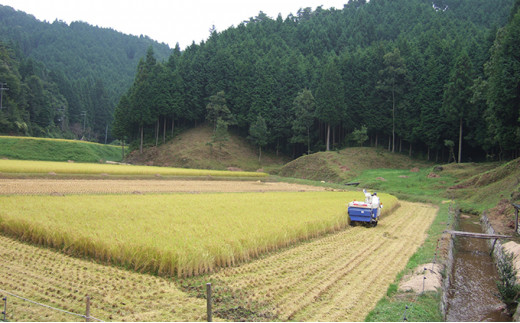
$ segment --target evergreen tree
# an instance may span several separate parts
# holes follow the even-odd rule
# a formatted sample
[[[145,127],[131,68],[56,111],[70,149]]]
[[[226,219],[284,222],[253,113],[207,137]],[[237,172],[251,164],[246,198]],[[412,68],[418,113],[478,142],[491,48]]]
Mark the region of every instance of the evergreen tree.
[[[325,66],[316,92],[316,105],[317,103],[316,115],[318,119],[327,124],[326,145],[326,150],[330,151],[330,135],[331,127],[338,125],[341,118],[342,109],[344,106],[344,93],[342,80],[339,74],[335,58],[331,57]]]
[[[449,119],[458,123],[459,130],[458,163],[461,163],[462,159],[463,124],[469,113],[472,106],[470,101],[472,96],[471,87],[473,85],[472,70],[471,62],[467,54],[464,50],[457,59],[451,74],[449,82],[446,87],[443,102],[443,111],[445,116]]]
[[[407,72],[406,66],[398,48],[396,48],[392,51],[384,55],[384,69],[380,70],[381,79],[378,83],[378,89],[386,94],[391,104],[392,118],[392,152],[395,152],[395,129],[396,109],[406,90],[406,79],[408,71]]]
[[[266,123],[265,119],[260,115],[259,115],[254,123],[252,123],[249,129],[249,138],[253,143],[255,145],[259,147],[259,162],[261,161],[262,149],[268,143],[269,133]]]
[[[214,133],[217,127],[218,121],[224,122],[228,125],[234,124],[234,118],[226,103],[225,92],[221,91],[214,95],[209,98],[209,102],[206,107],[207,114],[206,115],[206,119],[213,125]]]
[[[298,96],[294,99],[293,108],[293,112],[294,118],[292,124],[293,137],[291,139],[291,143],[302,143],[307,144],[307,154],[310,154],[310,130],[314,122],[315,114],[315,110],[316,104],[313,96],[310,90],[305,89],[298,93]]]
[[[491,56],[489,62],[485,65],[486,76],[488,77],[486,94],[488,106],[487,119],[490,131],[501,150],[509,151],[513,157],[518,157],[520,146],[520,29],[520,5],[517,0],[514,8],[512,9],[517,11],[512,13],[509,23],[497,33],[496,39],[491,51]]]

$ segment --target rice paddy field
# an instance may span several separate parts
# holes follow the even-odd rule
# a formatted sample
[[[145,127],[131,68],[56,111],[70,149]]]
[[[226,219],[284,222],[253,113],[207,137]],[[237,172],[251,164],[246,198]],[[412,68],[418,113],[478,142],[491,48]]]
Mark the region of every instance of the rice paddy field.
[[[345,203],[359,196],[359,192],[269,192],[265,193],[189,194],[153,194],[128,197],[119,195],[20,196],[0,196],[0,231],[27,241],[52,247],[76,255],[92,257],[97,260],[122,265],[138,272],[151,272],[163,275],[190,276],[212,271],[218,267],[229,266],[249,260],[265,252],[287,246],[292,243],[343,229],[348,225]],[[395,198],[383,194],[381,198],[387,206],[384,210],[389,210],[398,203]]]
[[[0,160],[0,173],[13,174],[67,174],[90,175],[144,175],[181,176],[192,177],[205,176],[228,177],[265,177],[268,175],[260,172],[228,171],[177,168],[167,167],[145,166],[123,165],[106,164],[65,162],[43,161],[9,160]]]
[[[74,163],[49,163],[0,160],[0,282],[0,297],[3,290],[55,307],[77,313],[84,313],[85,295],[92,296],[92,315],[102,320],[131,321],[202,321],[206,320],[203,293],[205,282],[212,281],[215,287],[214,320],[307,321],[360,321],[371,310],[424,239],[436,212],[433,206],[398,201],[394,196],[377,192],[384,205],[382,218],[376,228],[350,227],[345,204],[354,199],[361,200],[365,197],[361,191],[335,191],[312,186],[251,180],[230,181],[207,178],[207,173],[191,170],[191,175],[169,175],[145,179],[135,177],[144,174],[153,175],[168,168]],[[7,318],[12,321],[79,321],[77,317],[41,308],[10,297]],[[127,174],[125,179],[95,178],[40,177],[31,175],[49,172],[67,174]],[[179,180],[175,176],[199,177],[201,180]],[[224,177],[240,176],[239,172],[232,172]]]

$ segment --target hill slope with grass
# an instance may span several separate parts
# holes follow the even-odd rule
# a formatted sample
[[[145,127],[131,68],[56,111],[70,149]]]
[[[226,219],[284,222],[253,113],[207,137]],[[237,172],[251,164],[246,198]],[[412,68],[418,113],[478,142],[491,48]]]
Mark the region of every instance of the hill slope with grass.
[[[230,133],[228,141],[224,142],[222,148],[208,145],[213,134],[212,128],[207,125],[202,125],[183,132],[164,144],[156,147],[151,147],[145,148],[142,154],[138,151],[134,151],[127,156],[127,161],[134,164],[190,168],[224,170],[226,169],[235,170],[239,169],[247,171],[255,171],[262,168],[266,171],[274,167],[279,167],[289,160],[284,157],[276,157],[275,155],[263,152],[261,161],[258,160],[258,149],[253,146],[243,138]]]
[[[464,201],[470,209],[472,205],[479,207],[472,207],[476,209],[485,209],[495,207],[500,201],[505,200],[506,205],[511,202],[520,203],[520,157],[507,163],[499,165],[490,169],[485,170],[457,183],[449,188],[448,192],[453,198]],[[456,170],[448,168],[446,172],[455,172],[458,168],[456,164],[450,167]]]
[[[424,161],[418,161],[397,153],[391,153],[381,148],[358,147],[354,148],[347,148],[339,151],[329,152],[319,152],[314,154],[303,156],[290,162],[281,168],[279,176],[340,183],[345,183],[360,175],[363,170],[384,168],[399,169],[411,169],[409,168],[432,166]]]
[[[112,145],[104,145],[96,143],[72,140],[43,138],[23,137],[0,136],[0,158],[18,159],[25,160],[60,161],[66,161],[71,160],[77,162],[98,162],[102,160],[120,161],[122,158],[122,152],[121,147]]]

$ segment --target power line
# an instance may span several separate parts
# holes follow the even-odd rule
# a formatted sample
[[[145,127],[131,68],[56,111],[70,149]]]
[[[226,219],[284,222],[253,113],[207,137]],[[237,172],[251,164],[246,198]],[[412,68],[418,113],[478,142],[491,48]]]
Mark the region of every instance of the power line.
[[[0,292],[2,292],[11,296],[28,302],[37,305],[50,309],[79,317],[81,317],[87,319],[92,319],[101,322],[105,322],[101,320],[91,316],[90,315],[88,316],[81,314],[71,312],[61,309],[53,307],[48,305],[42,304],[37,302],[20,296],[1,289],[0,288]]]

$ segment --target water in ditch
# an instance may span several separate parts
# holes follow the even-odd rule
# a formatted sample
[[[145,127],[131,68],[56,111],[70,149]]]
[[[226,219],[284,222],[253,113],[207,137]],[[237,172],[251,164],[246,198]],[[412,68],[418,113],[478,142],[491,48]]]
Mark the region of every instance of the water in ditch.
[[[452,276],[452,283],[448,292],[447,321],[470,321],[477,322],[481,321],[494,322],[512,321],[511,317],[504,312],[505,304],[500,300],[496,282],[499,279],[497,270],[490,255],[490,249],[485,239],[481,239],[462,237],[455,238],[455,249]],[[461,216],[459,229],[462,231],[482,233],[481,227],[476,216]]]

